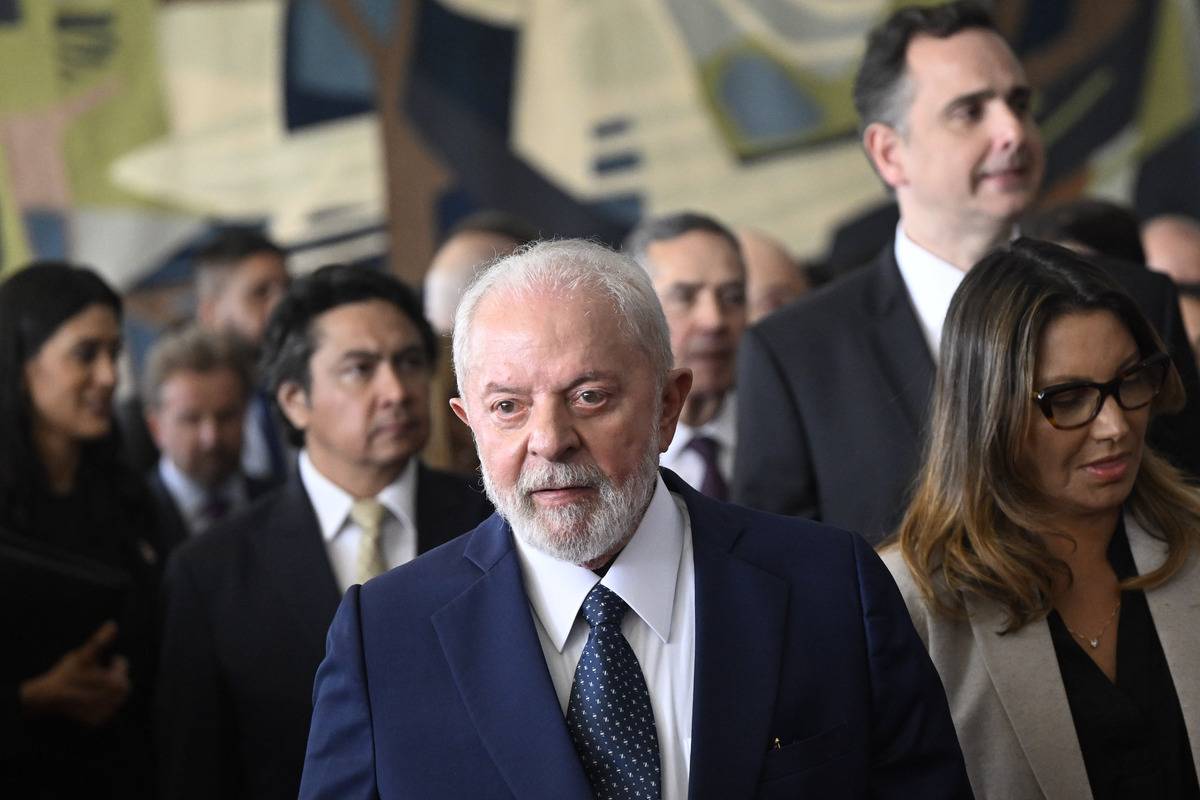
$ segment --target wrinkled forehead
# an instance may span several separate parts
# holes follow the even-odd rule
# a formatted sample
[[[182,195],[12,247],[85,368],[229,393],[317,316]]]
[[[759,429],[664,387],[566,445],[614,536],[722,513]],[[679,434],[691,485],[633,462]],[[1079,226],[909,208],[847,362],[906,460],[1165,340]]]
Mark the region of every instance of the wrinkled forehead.
[[[611,299],[599,291],[536,288],[515,290],[498,288],[479,301],[467,332],[466,363],[468,384],[477,386],[501,380],[528,383],[552,383],[575,373],[629,371],[647,361],[647,356],[625,329]]]

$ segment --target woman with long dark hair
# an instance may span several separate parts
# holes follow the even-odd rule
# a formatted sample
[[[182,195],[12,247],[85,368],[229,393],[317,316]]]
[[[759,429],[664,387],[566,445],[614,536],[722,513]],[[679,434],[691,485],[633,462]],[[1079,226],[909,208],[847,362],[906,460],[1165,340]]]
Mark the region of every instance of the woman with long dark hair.
[[[43,664],[30,656],[61,640],[64,632],[13,586],[0,587],[6,614],[36,634],[7,641],[13,657],[0,660],[0,783],[16,797],[147,796],[152,784],[146,704],[150,680],[156,552],[150,543],[147,508],[141,483],[119,458],[112,414],[120,341],[121,300],[94,272],[62,263],[40,262],[21,269],[0,285],[0,500],[0,529],[11,552],[29,553],[29,563],[59,565],[64,575],[102,575],[121,588],[111,614]]]
[[[1138,310],[1102,269],[1061,246],[1022,239],[985,257],[969,271],[952,301],[945,326],[924,465],[894,545],[882,551],[945,685],[974,791],[979,798],[1196,798],[1200,744],[1200,492],[1144,442],[1151,415],[1180,408],[1184,390],[1160,339]]]

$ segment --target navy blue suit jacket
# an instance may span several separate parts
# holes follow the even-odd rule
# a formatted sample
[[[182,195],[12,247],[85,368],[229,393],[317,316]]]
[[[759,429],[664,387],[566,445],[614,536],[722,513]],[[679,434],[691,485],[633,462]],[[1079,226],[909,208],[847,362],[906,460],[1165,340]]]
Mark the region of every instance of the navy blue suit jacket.
[[[685,499],[691,521],[695,563],[696,645],[689,797],[694,800],[760,797],[970,797],[970,789],[943,690],[888,572],[861,537],[802,520],[780,517],[709,500],[664,469],[667,486]],[[301,790],[301,798],[590,798],[590,793],[546,666],[525,591],[510,528],[495,515],[473,531],[347,594],[330,628],[325,659],[317,674],[313,717]]]

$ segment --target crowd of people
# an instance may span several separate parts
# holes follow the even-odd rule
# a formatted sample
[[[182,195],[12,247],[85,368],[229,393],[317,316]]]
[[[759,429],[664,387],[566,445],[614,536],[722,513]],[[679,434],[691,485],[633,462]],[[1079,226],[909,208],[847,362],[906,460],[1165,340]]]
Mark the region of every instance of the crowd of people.
[[[853,90],[865,154],[900,210],[894,238],[875,260],[823,285],[767,235],[690,210],[643,219],[619,248],[555,238],[496,212],[471,216],[449,231],[419,292],[375,268],[338,264],[290,277],[285,251],[257,232],[224,230],[195,259],[195,317],[157,337],[130,397],[116,401],[123,301],[94,271],[69,263],[33,262],[0,284],[0,361],[9,376],[0,428],[0,561],[16,592],[37,581],[70,589],[52,613],[26,612],[16,623],[19,654],[0,667],[0,786],[9,797],[232,798],[726,798],[759,797],[1200,798],[1200,606],[1200,346],[1200,222],[1178,214],[1142,222],[1128,209],[1096,199],[1035,211],[1045,162],[1024,70],[986,12],[968,0],[898,10],[871,32]]]

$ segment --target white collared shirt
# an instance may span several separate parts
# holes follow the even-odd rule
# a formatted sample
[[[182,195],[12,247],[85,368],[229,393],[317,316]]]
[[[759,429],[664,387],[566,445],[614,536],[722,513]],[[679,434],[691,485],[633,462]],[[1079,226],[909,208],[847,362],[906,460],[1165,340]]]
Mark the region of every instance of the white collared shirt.
[[[240,474],[235,473],[218,487],[214,489],[205,488],[185,474],[164,454],[160,458],[157,466],[159,477],[179,510],[189,534],[199,533],[212,521],[204,518],[204,510],[211,497],[218,494],[228,503],[231,512],[245,505],[248,499],[248,495],[243,478]]]
[[[705,467],[703,459],[694,451],[687,447],[696,436],[708,436],[715,440],[718,446],[717,456],[718,468],[726,484],[730,483],[733,467],[736,442],[736,391],[729,391],[716,415],[704,425],[693,427],[679,422],[670,445],[660,458],[661,465],[674,471],[688,484],[699,491],[703,482]]]
[[[350,519],[349,513],[355,498],[321,474],[313,464],[306,451],[302,451],[299,458],[299,475],[315,511],[326,549],[339,588],[342,592],[358,582],[358,547],[362,529]],[[417,460],[412,457],[399,476],[374,497],[390,512],[384,516],[381,532],[381,542],[385,562],[390,569],[413,559],[417,553],[416,507]]]
[[[525,544],[518,535],[514,537],[525,585],[546,662],[565,716],[576,668],[590,629],[579,611],[588,592],[599,581],[623,599],[631,609],[623,619],[622,630],[642,668],[650,695],[660,750],[663,800],[682,800],[687,796],[690,754],[695,647],[695,590],[690,519],[683,501],[671,494],[659,477],[653,498],[633,538],[617,557],[602,579],[587,568],[555,559]]]
[[[894,255],[907,289],[908,294],[921,326],[924,337],[935,362],[938,360],[942,330],[951,300],[966,273],[915,243],[904,233],[902,222],[897,225],[894,243]]]

